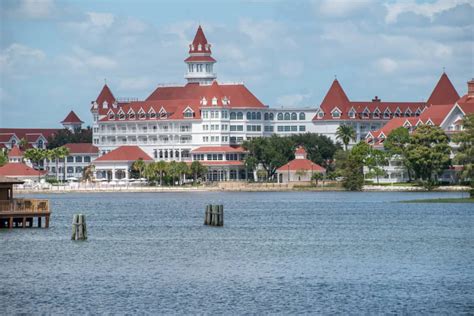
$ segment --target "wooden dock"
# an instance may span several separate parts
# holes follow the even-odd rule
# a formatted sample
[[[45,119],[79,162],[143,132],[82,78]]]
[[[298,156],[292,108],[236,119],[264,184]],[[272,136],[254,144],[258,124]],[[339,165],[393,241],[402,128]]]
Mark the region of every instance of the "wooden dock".
[[[23,183],[23,181],[6,177],[0,176],[0,228],[33,228],[36,220],[37,227],[43,227],[42,222],[44,217],[44,227],[48,229],[49,225],[51,212],[50,207],[49,200],[39,199],[13,198],[13,185]]]

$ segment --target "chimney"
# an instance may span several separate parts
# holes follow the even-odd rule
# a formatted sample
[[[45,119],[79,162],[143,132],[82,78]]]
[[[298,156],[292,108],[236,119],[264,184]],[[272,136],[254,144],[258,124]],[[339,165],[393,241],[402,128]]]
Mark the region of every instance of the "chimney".
[[[382,100],[377,97],[379,96],[375,96],[374,100],[373,98],[372,101],[373,102],[379,102]]]
[[[468,90],[468,92],[467,93],[469,97],[474,97],[474,78],[467,82]]]

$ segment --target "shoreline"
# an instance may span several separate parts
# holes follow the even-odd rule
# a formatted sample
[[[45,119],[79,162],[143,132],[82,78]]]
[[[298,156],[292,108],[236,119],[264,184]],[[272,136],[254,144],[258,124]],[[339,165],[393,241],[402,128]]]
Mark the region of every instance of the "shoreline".
[[[67,187],[69,186],[46,188],[18,188],[15,190],[16,194],[55,194],[78,193],[115,193],[119,192],[138,193],[177,193],[181,192],[185,193],[194,192],[351,192],[345,190],[339,186],[318,187],[297,185],[292,184],[288,185],[284,185],[269,183],[255,184],[223,184],[211,186],[198,186],[194,187],[188,186],[177,187],[141,186],[103,186]],[[444,186],[438,187],[431,191],[429,191],[422,187],[392,186],[387,186],[365,185],[361,192],[469,192],[470,187],[464,186]]]

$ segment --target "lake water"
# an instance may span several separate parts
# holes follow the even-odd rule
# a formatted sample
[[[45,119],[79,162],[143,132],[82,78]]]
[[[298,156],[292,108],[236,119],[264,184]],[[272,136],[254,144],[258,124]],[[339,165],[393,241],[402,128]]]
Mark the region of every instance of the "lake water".
[[[312,313],[373,314],[384,313],[461,314],[474,312],[474,204],[452,204],[396,203],[401,200],[440,197],[460,197],[462,193],[360,193],[336,192],[239,193],[195,192],[191,193],[130,193],[34,195],[51,200],[53,211],[50,229],[0,230],[0,314],[25,313],[59,314],[68,313],[118,313],[221,314]],[[204,208],[207,203],[225,204],[225,227],[203,227]],[[85,242],[70,241],[73,213],[87,214],[89,240]]]

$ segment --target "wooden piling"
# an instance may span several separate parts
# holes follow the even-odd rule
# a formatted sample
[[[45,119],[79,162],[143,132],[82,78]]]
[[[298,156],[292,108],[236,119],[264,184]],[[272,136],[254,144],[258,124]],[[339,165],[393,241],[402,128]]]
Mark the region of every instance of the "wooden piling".
[[[224,220],[224,218],[223,205],[218,205],[218,226],[223,226]]]
[[[205,213],[205,217],[204,224],[206,225],[210,225],[211,221],[211,205],[207,205],[206,208]]]
[[[71,240],[87,240],[87,233],[86,220],[85,215],[81,214],[75,214],[73,217],[73,228]]]
[[[204,223],[205,225],[216,226],[223,226],[224,222],[224,220],[223,205],[208,205],[206,206],[205,215],[205,219]]]

